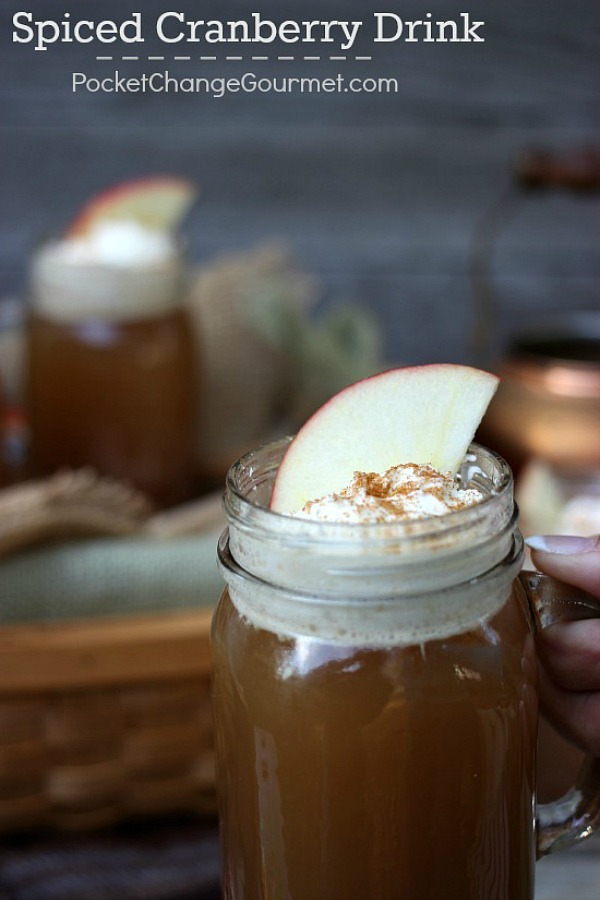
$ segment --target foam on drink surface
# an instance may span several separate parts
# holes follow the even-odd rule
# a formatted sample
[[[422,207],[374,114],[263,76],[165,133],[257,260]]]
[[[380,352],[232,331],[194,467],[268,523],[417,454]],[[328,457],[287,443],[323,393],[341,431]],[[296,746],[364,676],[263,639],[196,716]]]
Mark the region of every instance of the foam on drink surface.
[[[164,311],[173,307],[179,298],[180,260],[175,240],[171,234],[147,228],[135,221],[122,220],[96,222],[86,234],[70,236],[49,242],[34,257],[31,268],[34,309],[51,317],[68,321],[94,316],[116,319],[126,319]]]

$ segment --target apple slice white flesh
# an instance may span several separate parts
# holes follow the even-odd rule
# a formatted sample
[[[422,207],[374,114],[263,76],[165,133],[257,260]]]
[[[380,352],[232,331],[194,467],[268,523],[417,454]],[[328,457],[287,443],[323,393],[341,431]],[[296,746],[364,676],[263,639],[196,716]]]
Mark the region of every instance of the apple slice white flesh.
[[[429,464],[444,473],[457,471],[499,382],[496,376],[468,366],[439,364],[391,370],[353,384],[330,399],[301,428],[287,450],[278,469],[272,492],[270,509],[283,513],[298,512],[306,502],[343,489],[351,480],[355,471],[383,473],[390,467],[403,463]]]
[[[117,185],[102,192],[89,200],[67,230],[67,236],[75,237],[84,235],[92,230],[99,224],[111,221],[134,221],[147,228],[165,232],[174,230],[189,210],[197,195],[196,185],[186,179],[176,177],[156,176],[134,180]]]

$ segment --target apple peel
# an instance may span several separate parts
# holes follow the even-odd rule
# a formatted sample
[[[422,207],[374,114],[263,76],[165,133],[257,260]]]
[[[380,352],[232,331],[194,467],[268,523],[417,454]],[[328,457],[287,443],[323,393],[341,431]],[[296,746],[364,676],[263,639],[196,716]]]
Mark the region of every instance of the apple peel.
[[[271,496],[270,507],[273,511],[289,514],[299,511],[307,502],[341,490],[349,483],[355,471],[383,473],[392,466],[406,463],[429,464],[443,473],[457,471],[499,383],[498,376],[467,366],[447,364],[435,364],[390,370],[355,383],[334,396],[309,418],[289,446],[278,469]]]
[[[174,231],[184,218],[197,197],[197,187],[192,181],[174,176],[149,176],[116,185],[96,195],[88,201],[67,230],[67,238],[80,237],[89,233],[100,224],[115,221],[134,221],[147,229],[165,232]]]

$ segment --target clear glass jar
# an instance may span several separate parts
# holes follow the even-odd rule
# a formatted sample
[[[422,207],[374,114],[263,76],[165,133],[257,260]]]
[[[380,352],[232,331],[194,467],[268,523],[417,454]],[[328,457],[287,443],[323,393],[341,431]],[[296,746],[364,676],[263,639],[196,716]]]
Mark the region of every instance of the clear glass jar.
[[[30,428],[30,470],[36,477],[49,474],[61,467],[92,466],[99,474],[125,480],[145,491],[162,507],[191,498],[194,487],[194,450],[196,358],[192,329],[183,300],[185,277],[183,262],[178,252],[160,263],[138,266],[66,261],[51,243],[35,254],[31,269],[31,302],[26,324],[26,405]]]
[[[478,506],[419,522],[367,525],[325,523],[281,516],[267,509],[273,479],[286,443],[281,441],[244,456],[230,471],[225,498],[229,527],[220,540],[219,556],[228,586],[216,610],[213,627],[215,734],[224,867],[223,881],[226,900],[251,898],[424,900],[434,898],[532,900],[536,851],[548,852],[556,843],[543,828],[536,844],[535,758],[537,702],[533,618],[519,574],[524,549],[517,529],[510,470],[498,456],[473,444],[459,477],[488,495]],[[581,834],[582,815],[577,826],[566,828],[571,840]]]

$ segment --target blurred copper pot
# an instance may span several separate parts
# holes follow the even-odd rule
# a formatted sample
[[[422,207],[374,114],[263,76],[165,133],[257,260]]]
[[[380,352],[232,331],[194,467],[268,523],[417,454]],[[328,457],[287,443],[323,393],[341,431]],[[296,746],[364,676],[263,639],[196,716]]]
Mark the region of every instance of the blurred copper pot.
[[[589,469],[600,468],[600,315],[581,313],[515,338],[497,369],[502,381],[482,425],[482,439],[507,457],[512,466],[518,469],[525,460],[532,457],[544,460],[555,466]]]

